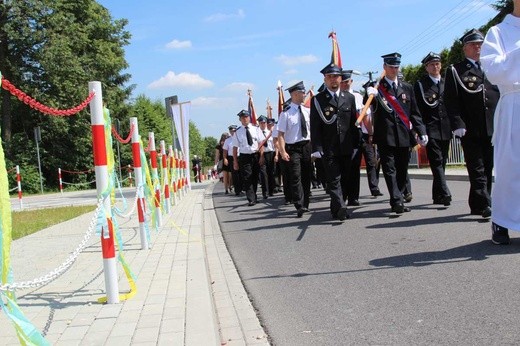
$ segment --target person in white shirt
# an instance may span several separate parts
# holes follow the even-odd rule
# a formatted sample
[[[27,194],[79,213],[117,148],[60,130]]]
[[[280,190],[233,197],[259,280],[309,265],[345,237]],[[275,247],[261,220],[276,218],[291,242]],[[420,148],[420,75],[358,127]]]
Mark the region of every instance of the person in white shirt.
[[[250,113],[243,109],[238,115],[242,124],[237,130],[233,138],[233,145],[234,169],[240,171],[242,187],[246,194],[249,206],[254,206],[257,202],[257,190],[259,171],[259,165],[263,163],[263,145],[258,145],[262,142],[263,135],[259,128],[250,123]],[[240,150],[240,156],[237,155]]]
[[[263,135],[262,141],[261,143],[264,147],[264,164],[260,166],[260,179],[262,191],[263,198],[266,199],[270,196],[274,196],[274,189],[275,185],[274,176],[274,156],[275,152],[273,140],[271,131],[268,129],[267,122],[269,119],[262,115],[257,120],[259,124],[259,128]]]
[[[493,27],[488,31],[481,49],[481,61],[483,70],[490,82],[497,85],[500,91],[500,98],[496,107],[493,139],[495,182],[492,191],[492,203],[493,207],[492,222],[492,243],[505,245],[510,243],[508,229],[515,231],[520,231],[520,208],[516,199],[520,190],[520,163],[519,159],[520,143],[518,138],[520,131],[520,124],[518,120],[520,105],[520,70],[519,66],[520,56],[520,0],[514,0],[514,8],[512,13],[507,15],[501,23]]]
[[[311,157],[310,130],[310,112],[308,108],[304,106],[305,90],[303,82],[300,82],[286,89],[291,95],[291,102],[290,107],[281,113],[278,124],[278,139],[281,159],[289,163],[290,178],[292,201],[297,211],[297,217],[301,218],[304,213],[309,211],[310,192],[312,168]]]
[[[228,187],[230,191],[233,186],[236,195],[238,196],[242,191],[242,187],[239,172],[233,168],[233,164],[234,160],[233,155],[233,138],[235,134],[237,127],[236,125],[230,125],[229,128],[230,137],[228,137],[224,143],[223,148],[223,163],[224,171],[229,174],[229,183]],[[240,152],[238,151],[237,155],[239,156]]]

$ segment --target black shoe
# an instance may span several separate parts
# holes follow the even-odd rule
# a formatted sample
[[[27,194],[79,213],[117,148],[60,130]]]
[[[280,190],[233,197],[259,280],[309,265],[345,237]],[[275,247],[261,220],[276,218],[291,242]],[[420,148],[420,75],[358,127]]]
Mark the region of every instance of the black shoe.
[[[393,206],[392,205],[391,211],[396,213],[397,214],[401,214],[405,212],[410,212],[411,210],[410,208],[405,206],[402,204],[397,204]]]
[[[349,217],[346,207],[342,207],[338,210],[337,215],[337,219],[341,221],[343,221]]]
[[[263,195],[263,199],[268,199],[268,196],[267,195]]]
[[[357,199],[355,200],[349,200],[347,204],[349,206],[360,206],[361,204]]]
[[[371,192],[372,196],[376,197],[381,196],[383,196],[383,192],[382,194],[378,189],[377,191],[373,191]]]
[[[226,195],[229,194],[228,190],[226,188],[225,193]]]
[[[481,214],[483,218],[487,218],[491,217],[492,213],[492,211],[490,207],[486,207],[482,212],[482,214]]]
[[[284,203],[284,205],[290,205],[291,203],[291,201],[287,201],[287,199]]]
[[[408,203],[412,201],[413,197],[412,193],[407,193],[403,198],[405,203]]]
[[[443,197],[438,197],[433,199],[433,204],[440,205],[448,206],[452,204],[451,203],[452,197],[450,196],[441,196]]]
[[[256,201],[252,201],[248,203],[248,206],[254,206],[256,203]]]
[[[273,193],[269,193],[269,196],[273,196],[275,194]]]
[[[497,224],[493,222],[492,223],[492,236],[491,240],[494,244],[501,245],[506,245],[510,244],[510,238],[508,234],[508,229]]]
[[[298,208],[297,213],[297,217],[300,218],[301,218],[305,211],[304,212],[304,208]]]

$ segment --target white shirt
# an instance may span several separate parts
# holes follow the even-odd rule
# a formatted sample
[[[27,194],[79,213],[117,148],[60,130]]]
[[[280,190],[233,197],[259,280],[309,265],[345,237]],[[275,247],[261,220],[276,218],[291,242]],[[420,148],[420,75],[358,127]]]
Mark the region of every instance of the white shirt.
[[[234,133],[233,136],[228,137],[225,141],[223,145],[223,150],[227,150],[227,155],[229,156],[233,156],[233,138],[235,135]]]
[[[289,144],[293,144],[302,141],[306,140],[310,140],[310,109],[306,107],[302,104],[301,107],[302,112],[306,121],[307,131],[307,136],[303,138],[301,131],[300,120],[299,105],[291,102],[289,109],[281,113],[278,123],[278,131],[284,133],[285,143]]]
[[[258,143],[263,139],[263,135],[259,128],[255,125],[249,124],[247,130],[244,126],[240,126],[235,133],[233,137],[233,146],[238,148],[239,152],[243,154],[251,154],[255,153],[259,150]],[[246,131],[248,130],[251,135],[253,142],[251,146],[248,144]]]
[[[434,82],[434,84],[440,83],[440,78],[441,80],[440,76],[439,78],[434,77],[430,75],[429,74],[430,79]]]
[[[265,130],[260,129],[261,133],[262,131],[262,136],[263,136],[261,140],[263,141],[269,136],[269,137],[267,140],[267,146],[264,146],[264,152],[273,152],[274,150],[273,136],[271,134],[271,136],[268,135],[272,132],[266,128]]]

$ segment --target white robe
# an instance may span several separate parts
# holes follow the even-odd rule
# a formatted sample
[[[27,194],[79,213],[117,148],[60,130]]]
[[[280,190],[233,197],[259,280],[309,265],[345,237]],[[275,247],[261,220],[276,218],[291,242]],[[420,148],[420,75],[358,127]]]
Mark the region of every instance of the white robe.
[[[520,18],[507,14],[503,22],[491,28],[487,34],[481,50],[481,63],[487,77],[491,83],[498,85],[500,92],[500,98],[494,116],[494,133],[493,137],[495,181],[492,192],[493,221],[499,225],[520,232],[520,204],[518,200],[520,193],[520,62]]]

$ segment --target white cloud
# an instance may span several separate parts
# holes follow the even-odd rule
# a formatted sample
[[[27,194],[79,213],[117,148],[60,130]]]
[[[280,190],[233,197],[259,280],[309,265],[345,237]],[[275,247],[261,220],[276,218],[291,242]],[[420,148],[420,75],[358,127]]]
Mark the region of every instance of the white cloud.
[[[276,60],[287,66],[292,66],[296,65],[313,63],[318,61],[317,57],[311,54],[307,55],[297,56],[291,56],[281,55],[277,57],[275,57]]]
[[[228,13],[230,14],[219,13],[213,14],[205,18],[204,19],[205,22],[216,22],[228,20],[233,19],[241,19],[245,18],[245,13],[242,9],[238,9],[237,13]]]
[[[198,74],[195,74],[187,72],[176,74],[172,71],[168,71],[166,75],[151,83],[148,86],[149,89],[158,89],[174,87],[183,87],[195,89],[208,88],[212,87],[215,84],[211,81],[203,78]]]
[[[288,70],[287,70],[283,73],[287,75],[292,75],[298,73],[298,70],[296,69],[290,69]]]
[[[235,98],[223,97],[225,98],[217,97],[207,97],[201,96],[191,100],[192,106],[197,107],[205,108],[220,109],[229,109],[230,106],[235,106],[236,102]]]
[[[228,91],[235,92],[243,92],[244,94],[247,93],[247,90],[253,90],[254,86],[254,84],[246,82],[234,82],[225,86],[224,89]]]
[[[192,46],[192,45],[191,41],[187,40],[183,41],[180,41],[176,39],[175,39],[168,43],[167,43],[165,47],[168,49],[178,49],[191,48]]]

